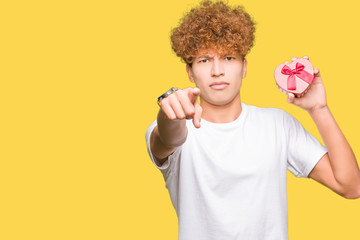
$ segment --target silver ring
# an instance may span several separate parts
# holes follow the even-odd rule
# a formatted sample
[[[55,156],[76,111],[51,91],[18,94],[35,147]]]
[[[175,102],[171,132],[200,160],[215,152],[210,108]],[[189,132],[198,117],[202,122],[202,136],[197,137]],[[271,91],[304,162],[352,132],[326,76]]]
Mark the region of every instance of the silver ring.
[[[158,103],[159,103],[165,98],[171,94],[178,90],[178,88],[171,87],[173,88],[170,88],[167,92],[163,94],[159,97],[158,98]]]

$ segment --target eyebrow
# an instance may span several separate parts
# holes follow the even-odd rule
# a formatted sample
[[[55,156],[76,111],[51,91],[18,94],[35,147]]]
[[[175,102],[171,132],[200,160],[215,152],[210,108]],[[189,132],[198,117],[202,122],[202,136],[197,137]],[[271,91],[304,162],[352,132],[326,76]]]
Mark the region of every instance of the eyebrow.
[[[203,55],[199,57],[197,58],[212,58],[212,57],[207,55]]]
[[[229,56],[233,56],[237,54],[233,53],[225,53],[227,54],[223,54],[221,57]],[[213,56],[203,55],[201,56],[197,57],[199,58],[213,58]]]

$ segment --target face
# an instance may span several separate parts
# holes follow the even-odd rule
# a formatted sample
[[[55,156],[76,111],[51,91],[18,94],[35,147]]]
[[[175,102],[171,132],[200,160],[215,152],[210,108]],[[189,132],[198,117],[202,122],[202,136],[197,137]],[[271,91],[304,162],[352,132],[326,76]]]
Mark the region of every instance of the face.
[[[195,83],[201,92],[200,94],[201,102],[205,101],[206,103],[219,106],[228,104],[235,100],[240,95],[240,91],[242,80],[246,75],[247,61],[238,54],[230,54],[220,55],[213,51],[207,51],[199,54],[194,60],[191,67],[187,66],[186,68],[190,81]]]

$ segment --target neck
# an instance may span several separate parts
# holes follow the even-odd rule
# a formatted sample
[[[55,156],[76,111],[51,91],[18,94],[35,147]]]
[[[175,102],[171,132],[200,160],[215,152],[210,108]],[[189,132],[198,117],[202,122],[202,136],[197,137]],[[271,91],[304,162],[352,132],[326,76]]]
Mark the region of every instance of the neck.
[[[240,115],[242,111],[240,92],[233,100],[225,105],[214,105],[205,101],[200,100],[200,104],[203,109],[202,118],[206,120],[207,121],[215,123],[226,123],[231,122],[237,119]]]

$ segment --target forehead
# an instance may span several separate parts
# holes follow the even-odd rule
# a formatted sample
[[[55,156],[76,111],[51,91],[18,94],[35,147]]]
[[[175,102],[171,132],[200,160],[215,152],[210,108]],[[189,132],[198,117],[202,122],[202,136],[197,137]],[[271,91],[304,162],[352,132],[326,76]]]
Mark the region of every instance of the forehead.
[[[206,50],[201,50],[196,54],[195,58],[205,57],[206,56],[210,57],[214,56],[218,56],[218,57],[230,55],[240,56],[239,52],[226,50],[221,50],[205,49]]]

